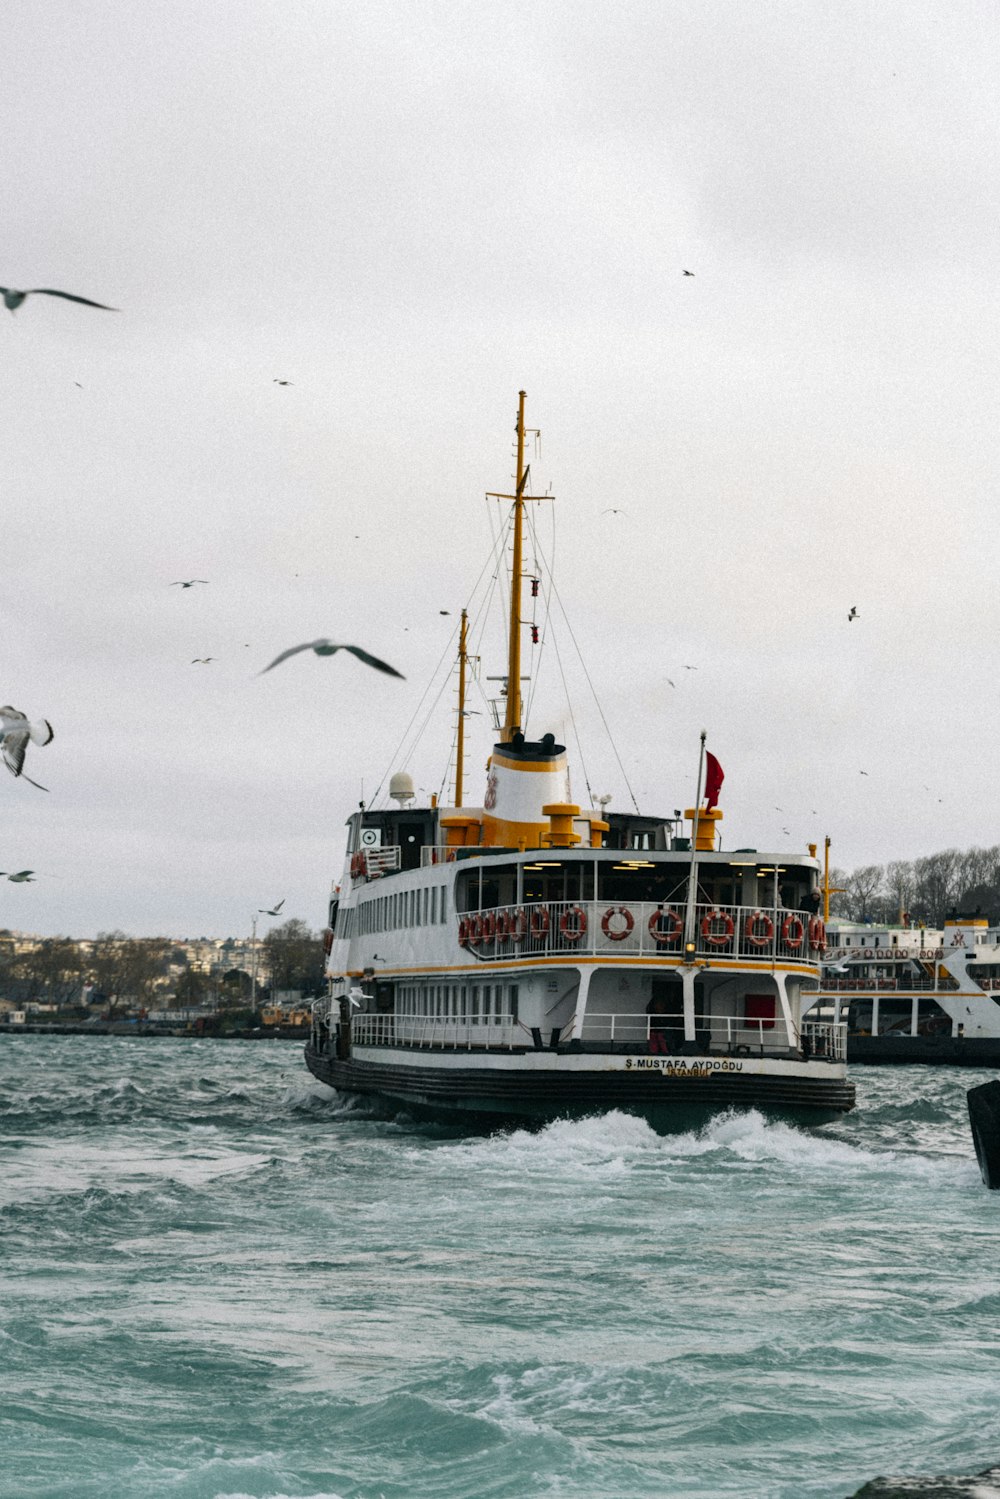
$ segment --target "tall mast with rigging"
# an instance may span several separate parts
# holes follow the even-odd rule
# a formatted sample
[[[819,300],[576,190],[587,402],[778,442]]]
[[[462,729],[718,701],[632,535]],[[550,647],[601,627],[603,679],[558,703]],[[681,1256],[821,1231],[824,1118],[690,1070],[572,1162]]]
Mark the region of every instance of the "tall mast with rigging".
[[[461,616],[459,647],[459,672],[458,717],[456,751],[455,808],[461,808],[463,803],[464,747],[464,729],[467,657],[467,611],[463,608]]]
[[[524,413],[526,393],[520,390],[517,423],[517,451],[513,525],[513,542],[506,711],[502,742],[509,743],[520,729],[522,705],[520,683],[521,639],[521,577],[523,561],[523,525],[524,503],[523,493],[526,477],[524,466]]]

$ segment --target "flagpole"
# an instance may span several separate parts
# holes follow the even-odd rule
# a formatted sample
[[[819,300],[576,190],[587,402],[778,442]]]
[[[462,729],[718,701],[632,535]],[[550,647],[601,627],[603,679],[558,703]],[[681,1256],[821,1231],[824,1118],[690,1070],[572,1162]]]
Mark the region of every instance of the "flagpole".
[[[694,932],[697,886],[697,849],[700,803],[702,792],[703,775],[707,732],[702,730],[700,737],[699,761],[696,782],[696,795],[694,803],[694,816],[692,824],[691,853],[684,934],[684,951],[686,960],[690,960],[695,950]]]

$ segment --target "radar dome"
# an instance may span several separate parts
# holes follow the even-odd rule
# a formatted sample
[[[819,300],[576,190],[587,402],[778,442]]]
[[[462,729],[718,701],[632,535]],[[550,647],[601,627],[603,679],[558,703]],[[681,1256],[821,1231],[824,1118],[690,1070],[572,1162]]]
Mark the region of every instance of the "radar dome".
[[[391,777],[389,791],[390,798],[397,801],[401,807],[414,799],[415,793],[413,780],[410,774],[405,772],[397,772]]]

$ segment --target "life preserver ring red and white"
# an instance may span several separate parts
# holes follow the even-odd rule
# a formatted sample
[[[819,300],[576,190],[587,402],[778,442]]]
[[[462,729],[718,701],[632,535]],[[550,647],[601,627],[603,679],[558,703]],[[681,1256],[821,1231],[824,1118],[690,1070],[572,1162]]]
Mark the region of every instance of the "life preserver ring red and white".
[[[531,908],[529,922],[529,927],[532,938],[538,941],[543,941],[548,935],[550,927],[550,918],[547,906],[543,905],[538,905]]]
[[[662,946],[679,940],[683,932],[683,923],[678,913],[671,909],[658,909],[651,913],[647,923],[649,932],[657,944]]]
[[[564,941],[575,944],[581,940],[587,930],[587,918],[586,913],[582,907],[574,904],[567,907],[561,914],[559,918],[559,932]]]
[[[324,930],[323,937],[323,950],[325,956],[329,956],[332,949],[334,934],[332,929],[328,927]]]
[[[745,923],[744,930],[744,936],[747,943],[756,948],[763,948],[771,944],[774,933],[774,922],[768,914],[761,910],[756,910],[750,914]]]
[[[782,941],[789,947],[793,949],[801,948],[805,935],[805,930],[801,918],[794,913],[789,913],[782,922],[781,933]]]
[[[826,947],[825,926],[821,917],[814,915],[809,922],[808,934],[810,948],[822,952]]]
[[[601,928],[605,937],[612,941],[621,941],[625,939],[632,933],[635,924],[633,915],[629,909],[620,905],[609,907],[605,912],[601,921]],[[624,926],[617,928],[612,928],[612,921],[616,916],[621,918],[624,922]]]
[[[494,911],[487,911],[482,914],[482,921],[481,940],[485,942],[493,941],[497,930],[496,917]]]
[[[526,911],[522,908],[517,908],[507,912],[505,936],[516,944],[522,943],[528,928],[528,920]]]
[[[471,923],[469,918],[463,916],[459,921],[458,930],[458,942],[460,946],[466,947],[470,941],[471,929]]]
[[[700,929],[702,939],[711,946],[720,947],[727,945],[733,937],[735,932],[735,924],[729,913],[715,909],[706,913],[701,922]],[[722,923],[722,931],[714,931],[713,927],[715,923]]]

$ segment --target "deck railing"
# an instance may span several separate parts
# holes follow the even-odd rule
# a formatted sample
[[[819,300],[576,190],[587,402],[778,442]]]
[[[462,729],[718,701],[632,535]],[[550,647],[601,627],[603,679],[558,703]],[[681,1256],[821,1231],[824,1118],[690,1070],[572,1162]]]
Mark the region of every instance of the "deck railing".
[[[468,913],[458,917],[458,941],[474,958],[491,961],[557,953],[638,957],[684,955],[684,904],[643,902],[611,904],[601,901],[534,902]],[[812,913],[781,908],[699,904],[696,908],[693,933],[694,957],[709,960],[713,957],[765,962],[798,960],[819,964],[824,941],[822,922]]]
[[[851,979],[821,977],[820,990],[824,993],[855,993],[864,994],[893,992],[904,993],[926,993],[956,991],[959,986],[955,978],[949,975],[941,978],[937,983],[932,979],[881,979],[877,978]],[[977,980],[970,974],[980,988],[988,987],[989,981]]]
[[[447,1017],[386,1014],[356,1014],[352,1020],[351,1033],[354,1044],[407,1046],[417,1048],[462,1050],[469,1049],[505,1050],[532,1045],[531,1033],[522,1026],[510,1012],[487,1016],[471,1014]]]
[[[787,1055],[796,1043],[788,1037],[782,1019],[711,1015],[697,1016],[694,1049],[684,1039],[682,1022],[666,1029],[654,1029],[655,1020],[645,1012],[586,1012],[581,1039],[585,1049],[671,1055],[693,1054],[710,1055]],[[382,1014],[355,1014],[350,1025],[353,1044],[440,1050],[495,1050],[530,1049],[548,1044],[549,1036],[536,1035],[508,1011],[488,1018],[470,1014],[449,1017]],[[803,1022],[799,1046],[804,1056],[841,1061],[846,1055],[846,1022]]]

